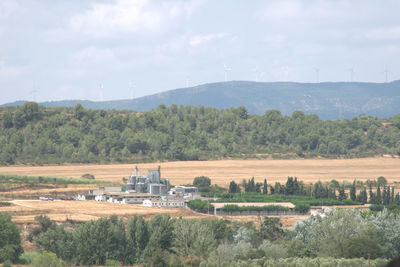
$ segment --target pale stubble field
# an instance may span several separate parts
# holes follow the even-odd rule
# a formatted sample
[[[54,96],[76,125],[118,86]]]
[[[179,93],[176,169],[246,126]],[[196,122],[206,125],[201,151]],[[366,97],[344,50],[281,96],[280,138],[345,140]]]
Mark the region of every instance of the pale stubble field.
[[[95,179],[121,183],[123,177],[128,178],[137,164],[139,171],[146,174],[148,169],[156,169],[160,164],[162,177],[169,178],[172,185],[191,184],[196,176],[209,176],[214,184],[227,187],[231,180],[238,182],[253,177],[260,182],[267,178],[268,183],[285,182],[288,176],[296,177],[306,183],[313,183],[319,180],[324,181],[329,181],[333,179],[340,181],[346,180],[351,181],[355,178],[359,180],[375,179],[380,176],[384,176],[390,184],[400,180],[400,158],[377,158],[345,159],[302,159],[280,160],[229,160],[207,161],[188,161],[153,163],[124,164],[90,165],[34,166],[16,166],[0,167],[0,174],[11,174],[37,176],[71,177],[78,178],[87,173],[95,175]]]

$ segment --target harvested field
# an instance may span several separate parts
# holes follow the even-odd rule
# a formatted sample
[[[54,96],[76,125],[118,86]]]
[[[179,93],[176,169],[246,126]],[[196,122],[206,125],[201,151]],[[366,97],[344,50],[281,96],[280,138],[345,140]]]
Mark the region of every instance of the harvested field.
[[[141,215],[148,219],[158,214],[162,214],[169,213],[171,217],[176,218],[181,216],[187,219],[216,218],[223,218],[233,221],[252,222],[258,225],[262,222],[263,216],[217,216],[198,213],[194,212],[187,208],[171,209],[145,207],[140,205],[118,204],[105,202],[87,201],[63,201],[59,200],[51,201],[27,200],[13,200],[11,206],[5,207],[0,207],[0,212],[7,211],[12,217],[13,221],[19,224],[25,224],[35,223],[34,217],[42,214],[46,215],[51,219],[57,222],[64,222],[68,219],[78,221],[84,221],[95,220],[102,217],[107,217],[114,214],[126,220],[136,214]],[[291,215],[285,216],[271,216],[274,217],[280,217],[283,225],[290,228],[300,219],[308,217],[307,216]]]
[[[48,188],[37,188],[33,187],[33,188],[28,187],[15,189],[5,192],[1,192],[0,196],[0,200],[19,199],[39,199],[40,196],[51,196],[55,198],[65,196],[75,196],[79,193],[87,193],[89,190],[98,188],[99,185],[68,185],[68,187],[55,187],[55,186]]]
[[[162,176],[170,179],[172,185],[187,184],[192,183],[194,177],[203,175],[212,178],[212,183],[226,187],[232,179],[239,183],[243,179],[248,179],[254,176],[255,180],[259,182],[266,178],[269,183],[280,182],[285,182],[288,176],[295,176],[307,183],[311,183],[318,180],[327,181],[334,179],[339,181],[346,180],[352,181],[355,178],[360,180],[375,179],[380,176],[386,177],[389,182],[400,181],[400,158],[394,158],[381,157],[377,158],[345,159],[302,159],[280,160],[265,159],[261,160],[231,160],[209,161],[188,161],[157,163],[133,164],[93,165],[36,166],[20,166],[0,167],[0,173],[9,174],[40,176],[72,177],[77,178],[86,173],[94,174],[97,180],[104,180],[121,183],[123,177],[129,177],[136,164],[141,172],[146,173],[148,169],[156,169],[158,165],[161,165]]]
[[[135,214],[142,215],[146,218],[149,218],[157,214],[168,213],[173,217],[177,217],[182,216],[190,218],[193,217],[199,217],[199,215],[187,209],[165,209],[144,207],[141,205],[131,205],[110,203],[106,202],[86,201],[63,201],[59,200],[51,201],[29,200],[15,200],[10,202],[14,205],[7,207],[0,207],[0,212],[5,211],[9,212],[16,223],[34,223],[34,217],[41,214],[49,216],[53,220],[60,222],[66,221],[67,218],[78,221],[87,221],[110,216],[114,214],[123,218],[129,218]]]

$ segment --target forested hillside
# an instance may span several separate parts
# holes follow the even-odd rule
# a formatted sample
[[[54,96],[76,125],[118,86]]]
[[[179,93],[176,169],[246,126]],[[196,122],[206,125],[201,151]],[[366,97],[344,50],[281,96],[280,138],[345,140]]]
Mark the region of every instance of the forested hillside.
[[[161,104],[169,106],[173,104],[212,107],[222,109],[243,106],[252,114],[263,115],[267,109],[279,109],[283,115],[289,115],[297,110],[301,110],[308,114],[316,114],[322,119],[334,119],[351,118],[360,114],[365,114],[382,118],[390,117],[398,113],[400,109],[400,80],[387,83],[343,82],[306,83],[288,82],[268,82],[234,81],[203,84],[197,86],[172,90],[167,91],[134,99],[103,101],[75,100],[68,100],[44,102],[40,104],[47,107],[61,106],[66,107],[72,107],[79,103],[86,108],[112,110],[133,110],[142,112],[154,109]],[[6,105],[22,105],[24,101],[18,101]]]
[[[270,154],[280,157],[317,157],[352,157],[369,156],[383,153],[400,154],[400,114],[386,120],[382,120],[364,115],[350,119],[337,121],[322,121],[315,115],[306,115],[300,111],[296,111],[290,116],[284,116],[277,110],[268,110],[261,116],[248,114],[246,108],[242,107],[222,110],[200,106],[182,106],[172,105],[168,107],[161,105],[149,112],[89,110],[79,105],[68,108],[45,108],[31,101],[19,107],[0,107],[1,126],[0,131],[0,163],[5,164],[31,163],[36,164],[49,163],[122,162],[168,160],[191,160],[214,159],[228,157],[252,157]]]

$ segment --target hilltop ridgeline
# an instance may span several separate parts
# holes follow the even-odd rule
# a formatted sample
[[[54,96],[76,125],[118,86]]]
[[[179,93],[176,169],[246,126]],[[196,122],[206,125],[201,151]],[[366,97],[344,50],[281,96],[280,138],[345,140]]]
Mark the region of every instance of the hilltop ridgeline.
[[[166,160],[203,160],[233,157],[256,157],[267,154],[289,155],[291,157],[354,157],[371,156],[384,153],[393,154],[400,154],[400,114],[386,120],[363,115],[350,119],[334,121],[323,121],[316,115],[307,115],[300,111],[296,111],[290,116],[283,116],[279,110],[268,110],[262,115],[249,115],[245,107],[224,109],[208,108],[201,106],[182,106],[172,105],[168,107],[161,105],[149,112],[91,110],[85,109],[79,104],[71,108],[46,108],[30,101],[19,107],[0,107],[0,164],[84,163],[135,162]]]
[[[285,82],[266,82],[233,81],[227,82],[212,83],[186,88],[171,90],[156,94],[133,99],[98,102],[85,100],[66,100],[39,103],[47,107],[57,106],[72,107],[79,103],[85,108],[145,111],[149,111],[156,108],[160,103],[168,106],[173,104],[212,107],[222,109],[243,106],[252,114],[262,115],[267,109],[276,109],[281,111],[283,115],[289,115],[297,110],[301,110],[308,114],[316,114],[323,119],[333,119],[351,118],[360,114],[365,114],[382,118],[387,118],[396,114],[400,109],[400,81],[395,81],[388,83],[344,82],[307,83]],[[22,105],[25,101],[18,101],[7,105]]]

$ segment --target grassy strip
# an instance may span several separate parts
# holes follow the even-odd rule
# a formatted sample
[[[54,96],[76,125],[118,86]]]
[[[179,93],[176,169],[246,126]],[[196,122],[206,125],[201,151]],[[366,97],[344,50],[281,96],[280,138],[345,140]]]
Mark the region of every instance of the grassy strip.
[[[232,204],[228,204],[221,208],[222,211],[228,212],[232,212],[251,211],[289,211],[289,209],[290,208],[277,205],[256,206],[240,206]]]
[[[12,203],[8,202],[1,201],[0,203],[0,207],[5,206],[11,206],[11,204]]]
[[[99,184],[108,183],[110,182],[90,179],[78,178],[55,177],[41,176],[22,176],[16,175],[0,174],[0,183],[15,184],[50,184],[54,185],[73,184]]]
[[[216,197],[221,198],[211,202],[290,202],[296,205],[305,204],[305,205],[316,206],[325,205],[323,206],[342,205],[360,205],[361,203],[347,199],[342,201],[333,199],[325,198],[316,198],[308,196],[289,195],[275,194],[266,195],[258,193],[221,193],[217,194],[209,193],[202,193],[202,196],[207,197]]]

